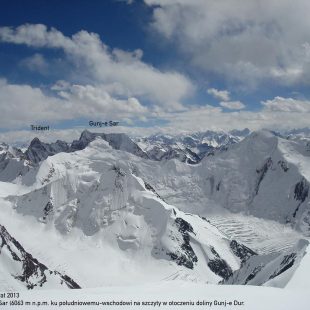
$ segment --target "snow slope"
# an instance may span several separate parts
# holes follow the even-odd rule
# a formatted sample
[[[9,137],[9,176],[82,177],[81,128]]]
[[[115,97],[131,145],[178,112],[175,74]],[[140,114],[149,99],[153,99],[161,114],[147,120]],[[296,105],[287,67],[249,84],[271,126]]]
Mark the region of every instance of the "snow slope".
[[[30,254],[24,250],[20,243],[13,238],[8,232],[4,226],[0,225],[0,238],[1,242],[0,251],[0,275],[2,290],[6,291],[9,290],[20,290],[25,288],[29,289],[46,288],[44,289],[53,288],[62,288],[62,287],[74,289],[77,289],[81,287],[73,280],[69,277],[58,272],[50,270],[43,264],[36,259]]]
[[[29,292],[25,292],[21,293],[21,300],[34,302],[34,305],[28,306],[23,306],[26,309],[31,309],[43,307],[46,309],[96,309],[100,308],[111,309],[208,309],[230,310],[234,309],[259,310],[263,309],[268,310],[289,310],[294,309],[307,310],[309,306],[308,288],[303,288],[298,290],[234,285],[235,286],[226,286],[208,285],[201,283],[196,283],[180,281],[166,281],[140,285],[103,287],[95,289],[69,290],[63,291],[56,290]],[[10,306],[10,309],[20,309],[21,306]],[[51,300],[58,304],[51,306]],[[139,302],[141,305],[134,305],[134,302]],[[47,301],[47,305],[41,304]]]
[[[281,223],[289,223],[309,235],[310,230],[309,221],[309,206],[310,154],[304,144],[280,138],[268,132],[261,131],[252,134],[237,145],[233,145],[227,152],[223,152],[217,156],[205,158],[201,167],[205,172],[208,180],[207,189],[207,196],[213,199],[222,206],[234,212],[244,212],[259,217],[275,220]]]

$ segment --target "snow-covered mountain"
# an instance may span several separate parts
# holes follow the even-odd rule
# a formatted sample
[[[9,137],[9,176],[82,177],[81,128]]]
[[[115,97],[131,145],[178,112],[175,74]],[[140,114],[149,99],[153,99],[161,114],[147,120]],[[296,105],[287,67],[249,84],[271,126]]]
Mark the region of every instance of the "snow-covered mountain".
[[[74,140],[70,145],[64,141],[58,140],[54,143],[45,143],[36,138],[32,140],[28,148],[23,153],[20,149],[4,144],[0,144],[0,181],[18,182],[18,178],[26,172],[33,166],[37,166],[42,161],[49,157],[62,152],[73,152],[83,149],[98,136],[109,143],[113,148],[131,153],[143,158],[148,158],[147,154],[141,150],[139,146],[130,139],[127,135],[120,133],[113,134],[96,133],[92,133],[86,130],[82,132],[79,140]]]
[[[84,133],[70,145],[59,143],[46,145],[37,140],[29,147],[27,155],[42,159],[19,176],[15,184],[1,182],[0,187],[10,189],[0,191],[0,203],[1,207],[0,222],[29,253],[58,273],[53,273],[59,282],[60,277],[67,274],[82,287],[139,283],[169,279],[209,283],[224,283],[286,286],[298,267],[308,246],[307,241],[298,241],[309,234],[309,153],[305,142],[285,139],[266,131],[260,131],[251,134],[242,140],[205,157],[194,165],[176,159],[164,160],[151,160],[141,148],[125,135]],[[237,226],[220,224],[232,218],[231,213],[242,212],[245,217],[254,216],[258,219],[278,222],[279,227],[295,229],[291,234],[290,243],[297,246],[281,245],[282,240],[274,238],[271,225],[268,237],[278,243],[272,251],[264,253],[252,237],[236,232]],[[264,238],[264,231],[256,231],[257,239]],[[48,280],[53,286],[54,280]]]
[[[243,131],[235,130],[228,132],[216,132],[214,131],[198,132],[190,134],[184,134],[172,136],[170,135],[157,134],[147,137],[134,139],[137,144],[141,147],[141,149],[147,153],[151,159],[158,160],[164,160],[175,159],[192,164],[198,163],[206,154],[225,148],[228,146],[239,142],[250,133],[249,129],[244,129]]]
[[[29,171],[30,162],[28,161],[26,157],[20,149],[13,147],[3,143],[1,143],[0,146],[0,181],[6,181],[11,182],[19,176]]]
[[[98,136],[109,143],[114,149],[125,151],[134,154],[143,158],[149,158],[127,135],[120,133],[104,134],[106,133],[92,133],[86,130],[84,130],[78,140],[74,140],[70,145],[63,141],[58,140],[54,143],[45,143],[36,138],[32,140],[28,148],[25,153],[26,158],[31,162],[35,164],[40,162],[50,156],[63,152],[72,152],[83,149]]]
[[[81,287],[78,284],[68,276],[56,271],[49,270],[45,265],[40,262],[30,254],[24,250],[20,243],[13,238],[8,232],[4,226],[0,225],[0,238],[1,242],[0,249],[0,269],[1,281],[4,285],[3,289],[7,289],[9,286],[12,289],[21,289],[25,288],[30,289],[45,288],[49,288],[53,289],[58,288],[64,288],[77,289]]]
[[[48,144],[50,143],[45,143],[41,141],[37,138],[34,138],[31,142],[25,153],[26,158],[31,162],[35,164],[36,164],[47,158],[49,156],[51,156],[61,152],[67,152],[71,151],[69,146],[66,142],[58,140],[54,143]]]
[[[290,250],[280,254],[258,255],[250,257],[242,266],[240,269],[235,272],[227,279],[223,280],[222,284],[231,284],[254,285],[258,286],[262,285],[267,286],[284,287],[287,282],[287,278],[290,279],[298,267],[301,261],[306,253],[309,243],[307,240],[302,239]]]
[[[37,138],[33,139],[27,149],[23,153],[20,149],[4,144],[0,145],[0,181],[13,181],[30,169],[28,167],[37,165],[48,157],[63,152],[73,152],[83,149],[98,136],[109,143],[114,149],[128,152],[145,159],[149,158],[157,161],[175,159],[188,163],[193,164],[197,163],[208,153],[214,154],[214,151],[219,150],[242,140],[249,132],[248,128],[242,131],[233,131],[229,133],[208,131],[203,133],[197,133],[190,135],[185,135],[172,137],[163,135],[156,135],[146,138],[131,139],[126,134],[120,133],[94,133],[84,130],[79,139],[69,143],[59,140],[54,143],[46,143],[41,141]]]
[[[245,212],[258,217],[271,219],[283,223],[288,223],[308,234],[310,230],[310,197],[309,193],[310,171],[310,153],[306,143],[288,140],[278,137],[267,131],[255,132],[238,144],[234,145],[226,152],[205,158],[201,165],[201,169],[205,172],[207,182],[206,187],[206,195],[224,207],[234,212]]]
[[[140,255],[150,262],[160,260],[171,269],[170,273],[175,271],[176,266],[180,266],[179,270],[193,277],[212,283],[216,283],[223,279],[227,279],[235,270],[239,269],[242,263],[256,253],[252,250],[223,234],[205,219],[193,214],[186,214],[163,201],[150,184],[135,175],[130,163],[132,155],[114,150],[104,140],[100,139],[92,142],[86,149],[72,153],[60,153],[45,160],[37,169],[35,178],[29,192],[21,195],[14,195],[7,198],[17,213],[36,218],[38,223],[55,227],[63,236],[73,234],[77,229],[87,236],[99,238],[104,242],[113,247],[116,252],[127,252],[133,255]],[[28,177],[33,178],[33,174],[23,176],[24,182]]]

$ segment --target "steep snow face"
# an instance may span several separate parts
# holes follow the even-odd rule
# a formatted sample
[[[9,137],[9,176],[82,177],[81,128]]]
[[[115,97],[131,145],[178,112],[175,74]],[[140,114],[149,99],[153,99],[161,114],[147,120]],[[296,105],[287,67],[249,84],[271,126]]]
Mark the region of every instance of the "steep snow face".
[[[0,249],[0,273],[2,288],[6,290],[13,289],[23,289],[46,288],[81,288],[76,282],[66,275],[64,275],[57,271],[50,270],[43,264],[36,259],[30,254],[24,250],[20,243],[13,238],[8,232],[4,226],[0,225],[0,238],[1,242]]]
[[[281,223],[291,223],[306,233],[310,231],[309,195],[310,165],[310,153],[304,144],[286,140],[264,131],[252,134],[242,142],[233,146],[226,152],[222,152],[214,156],[208,157],[200,164],[208,181],[206,185],[206,195],[219,203],[226,208],[235,212],[245,212],[254,216],[276,220]]]
[[[136,256],[145,257],[146,261],[161,261],[163,265],[168,264],[170,270],[165,276],[178,271],[193,278],[212,283],[216,283],[231,276],[234,271],[240,268],[241,264],[256,253],[245,246],[223,234],[205,219],[195,215],[183,213],[175,207],[164,202],[150,184],[135,175],[131,163],[132,155],[114,150],[103,139],[96,139],[86,149],[72,153],[61,153],[47,159],[38,167],[34,183],[27,194],[19,195],[14,195],[7,198],[12,204],[15,211],[25,216],[35,217],[37,221],[48,228],[52,226],[65,237],[74,234],[77,230],[82,231],[84,235],[100,239],[102,243],[112,247],[121,257],[124,252]]]

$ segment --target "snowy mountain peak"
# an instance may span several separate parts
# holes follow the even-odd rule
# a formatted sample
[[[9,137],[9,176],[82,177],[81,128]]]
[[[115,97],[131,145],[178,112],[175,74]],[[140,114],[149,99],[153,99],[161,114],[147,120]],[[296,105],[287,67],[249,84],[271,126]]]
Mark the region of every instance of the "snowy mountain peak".
[[[42,143],[38,137],[36,137],[30,142],[30,146],[41,145]]]
[[[84,130],[80,136],[79,140],[74,140],[71,145],[71,151],[80,150],[84,149],[87,145],[97,137],[99,137],[108,142],[114,149],[128,152],[140,157],[144,158],[148,158],[147,154],[141,150],[141,148],[134,142],[124,133],[112,133],[108,134],[102,133],[94,133]]]
[[[134,168],[129,159],[134,156],[107,148],[107,142],[101,139],[95,139],[86,149],[73,153],[60,153],[43,161],[37,171],[37,175],[34,179],[33,189],[23,195],[12,195],[7,198],[13,205],[17,213],[34,217],[40,224],[44,224],[48,227],[55,227],[61,234],[69,236],[78,230],[86,236],[100,239],[103,243],[112,247],[120,257],[131,255],[143,256],[148,264],[155,264],[159,261],[167,268],[171,268],[171,272],[176,267],[171,267],[171,262],[181,270],[195,277],[202,278],[211,283],[217,283],[223,279],[227,279],[245,261],[256,253],[226,236],[206,220],[196,215],[186,214],[175,207],[166,203],[158,194],[152,185],[133,173]]]
[[[206,155],[215,152],[213,151],[224,149],[231,145],[239,142],[251,132],[247,129],[239,131],[238,130],[227,133],[228,132],[218,132],[212,131],[198,132],[176,135],[174,136],[162,134],[157,134],[142,138],[135,139],[136,143],[148,154],[151,159],[156,160],[165,160],[174,159],[174,158],[186,163],[195,164],[199,163],[202,158]]]

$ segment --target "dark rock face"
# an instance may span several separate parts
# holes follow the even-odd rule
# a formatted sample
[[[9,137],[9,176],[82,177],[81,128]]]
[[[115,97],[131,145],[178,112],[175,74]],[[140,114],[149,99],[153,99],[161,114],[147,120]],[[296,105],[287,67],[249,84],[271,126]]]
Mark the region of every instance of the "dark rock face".
[[[144,181],[145,188],[148,190],[153,192],[157,197],[158,198],[162,200],[163,201],[165,201],[156,191],[150,184]]]
[[[295,185],[294,194],[294,198],[299,201],[303,203],[308,196],[309,190],[309,184],[306,180],[305,178],[301,178],[303,179]]]
[[[195,164],[200,162],[202,158],[203,157],[198,156],[195,152],[188,148],[185,149],[188,154],[190,154],[190,156],[194,159],[189,158],[188,160],[187,158],[187,163],[191,164]]]
[[[122,150],[143,158],[148,159],[148,155],[135,143],[125,134],[119,133],[113,133],[109,134],[101,133],[92,133],[86,130],[82,132],[82,133],[79,139],[72,142],[70,150],[71,152],[84,149],[89,143],[95,140],[98,136],[109,143],[110,146],[117,150]]]
[[[69,150],[69,146],[66,142],[58,140],[54,143],[49,144],[41,142],[38,138],[34,138],[31,142],[29,147],[28,148],[25,153],[26,158],[33,163],[36,164],[45,159],[49,156],[51,156],[61,152],[68,152]]]
[[[7,255],[10,260],[11,260],[21,267],[22,273],[12,274],[12,277],[21,282],[29,289],[33,289],[37,287],[42,287],[47,282],[49,277],[53,278],[61,285],[67,288],[76,289],[81,288],[73,279],[66,275],[64,275],[57,271],[53,271],[49,269],[43,264],[41,263],[30,254],[24,250],[20,243],[13,238],[8,232],[4,226],[0,225],[0,239],[1,243],[0,248],[0,255]],[[3,254],[3,250],[7,250],[5,254]]]
[[[294,192],[294,199],[298,201],[299,203],[293,214],[294,219],[295,218],[300,207],[303,202],[305,201],[309,194],[309,184],[305,178],[301,178],[303,179],[295,185]]]
[[[291,253],[291,254],[284,256],[284,257],[280,264],[280,270],[271,275],[269,279],[275,278],[277,276],[281,274],[290,268],[294,265],[297,254],[295,253]]]
[[[194,264],[198,261],[198,259],[190,244],[190,238],[189,233],[193,233],[194,235],[193,227],[187,222],[181,218],[175,218],[175,223],[178,228],[178,230],[181,234],[183,239],[183,241],[181,245],[181,251],[177,253],[167,253],[171,258],[173,260],[179,265],[182,265],[188,268],[192,269],[194,268]]]
[[[43,210],[44,215],[43,216],[43,220],[45,221],[50,214],[53,213],[53,207],[54,209],[52,202],[50,201],[48,201]]]
[[[278,166],[279,164],[280,166],[283,170],[285,172],[287,172],[289,170],[288,163],[287,162],[283,160],[279,160],[278,162]]]
[[[148,158],[147,154],[141,150],[139,146],[130,139],[127,135],[123,134],[115,134],[93,133],[86,130],[82,132],[82,133],[79,139],[72,142],[71,146],[65,142],[58,140],[54,143],[49,144],[41,142],[38,138],[34,138],[31,142],[28,148],[25,153],[25,158],[31,162],[37,164],[48,157],[57,154],[61,152],[73,152],[78,150],[82,150],[86,148],[90,142],[94,141],[98,136],[109,143],[114,149],[118,150],[122,150],[136,155],[143,158]]]
[[[233,272],[231,268],[226,262],[224,259],[220,258],[219,254],[216,251],[212,246],[211,248],[211,252],[214,254],[215,258],[209,261],[208,264],[209,268],[216,274],[223,278],[224,279],[228,279],[233,273]]]
[[[241,259],[242,264],[248,260],[251,256],[256,255],[258,254],[254,252],[254,251],[247,247],[239,243],[235,240],[232,240],[230,243],[230,247],[235,255]]]
[[[245,284],[246,284],[253,279],[254,279],[257,274],[262,270],[263,266],[259,266],[255,268],[254,269],[250,274],[249,274],[244,283]]]
[[[259,176],[256,185],[255,189],[255,193],[257,196],[259,189],[260,185],[266,174],[268,170],[272,165],[273,163],[271,158],[269,157],[266,161],[262,168],[258,169],[256,169],[256,172]]]

